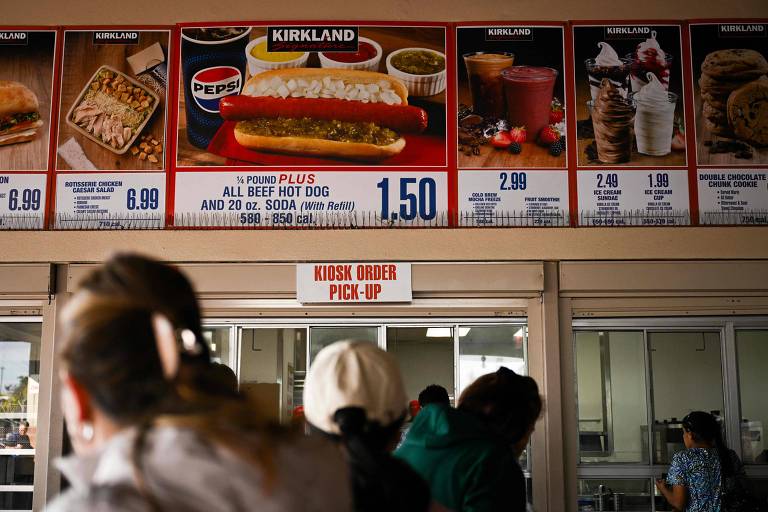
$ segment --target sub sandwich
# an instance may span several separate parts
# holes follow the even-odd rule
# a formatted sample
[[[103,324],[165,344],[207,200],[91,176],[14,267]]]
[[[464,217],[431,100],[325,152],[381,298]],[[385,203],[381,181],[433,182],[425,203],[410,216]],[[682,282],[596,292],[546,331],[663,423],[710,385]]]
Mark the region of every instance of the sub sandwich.
[[[237,121],[234,132],[237,142],[244,147],[260,151],[371,161],[379,161],[400,153],[406,145],[402,133],[420,133],[427,127],[427,114],[423,109],[408,105],[408,90],[400,80],[385,74],[366,71],[323,68],[294,68],[267,71],[254,76],[246,83],[241,95],[228,96],[220,100],[220,114],[226,120]]]
[[[0,80],[0,146],[28,141],[36,138],[37,130],[44,123],[40,119],[38,99],[34,93],[24,85],[18,82]]]

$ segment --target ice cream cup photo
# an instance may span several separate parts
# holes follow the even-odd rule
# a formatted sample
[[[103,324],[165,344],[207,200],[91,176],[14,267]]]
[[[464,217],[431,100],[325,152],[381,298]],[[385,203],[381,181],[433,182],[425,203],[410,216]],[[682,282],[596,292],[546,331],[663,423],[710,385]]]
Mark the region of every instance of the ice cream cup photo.
[[[279,69],[304,67],[309,57],[309,52],[271,52],[267,50],[267,36],[262,36],[253,40],[246,46],[245,51],[248,64],[248,69],[251,77],[264,71]]]
[[[371,39],[363,37],[359,37],[358,42],[358,48],[357,52],[319,52],[318,57],[323,68],[331,68],[355,70],[377,71],[383,54],[383,50],[379,43]]]
[[[654,156],[662,156],[670,153],[674,129],[674,115],[678,96],[665,90],[663,86],[653,73],[647,72],[648,83],[639,91],[630,96],[636,108],[634,127],[638,151],[642,154]]]
[[[632,101],[622,95],[622,91],[607,78],[604,78],[594,103],[591,115],[598,157],[601,162],[609,164],[622,163],[630,161],[632,153],[633,139],[633,130],[635,114],[634,105]]]
[[[385,61],[388,74],[401,80],[406,86],[411,96],[418,97],[437,95],[446,89],[446,59],[443,53],[428,48],[403,48],[390,53]]]
[[[639,60],[634,53],[630,53],[626,57],[630,62],[630,74],[631,88],[632,92],[638,92],[642,87],[648,83],[646,79],[646,73],[651,72],[657,77],[666,90],[669,86],[669,79],[670,71],[674,57],[668,54],[664,56],[663,61],[648,62]]]

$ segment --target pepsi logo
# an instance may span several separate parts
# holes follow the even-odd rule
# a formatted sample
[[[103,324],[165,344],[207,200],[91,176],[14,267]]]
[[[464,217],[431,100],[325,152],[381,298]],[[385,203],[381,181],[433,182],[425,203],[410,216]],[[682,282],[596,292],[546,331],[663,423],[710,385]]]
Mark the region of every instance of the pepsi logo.
[[[211,113],[219,113],[219,100],[226,96],[239,93],[242,87],[242,77],[241,73],[237,68],[229,66],[218,66],[201,70],[194,74],[191,81],[191,90],[193,98],[199,107],[205,111]]]

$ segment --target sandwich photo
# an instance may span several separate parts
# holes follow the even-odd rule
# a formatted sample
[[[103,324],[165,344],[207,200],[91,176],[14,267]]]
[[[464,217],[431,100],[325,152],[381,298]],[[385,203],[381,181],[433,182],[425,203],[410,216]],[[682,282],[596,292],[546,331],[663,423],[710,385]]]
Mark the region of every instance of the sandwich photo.
[[[241,95],[223,97],[220,102],[220,114],[224,120],[237,122],[234,129],[235,138],[240,145],[258,151],[339,158],[363,161],[380,161],[398,154],[405,148],[406,141],[403,134],[424,132],[428,123],[427,112],[421,108],[408,105],[408,89],[402,81],[390,75],[364,70],[323,68],[291,68],[266,71],[253,77],[246,83]]]
[[[40,118],[38,98],[30,89],[23,84],[15,81],[6,81],[0,80],[0,146],[29,141],[33,140],[37,135],[37,129],[42,126],[43,122]]]

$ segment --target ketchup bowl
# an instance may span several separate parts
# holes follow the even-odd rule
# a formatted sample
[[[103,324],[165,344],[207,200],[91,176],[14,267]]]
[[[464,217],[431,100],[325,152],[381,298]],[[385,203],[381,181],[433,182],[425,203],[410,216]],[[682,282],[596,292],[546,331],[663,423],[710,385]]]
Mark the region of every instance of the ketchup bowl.
[[[322,68],[331,68],[355,70],[378,71],[379,64],[383,53],[382,47],[377,42],[365,37],[358,37],[359,44],[357,52],[319,52],[318,54]]]

